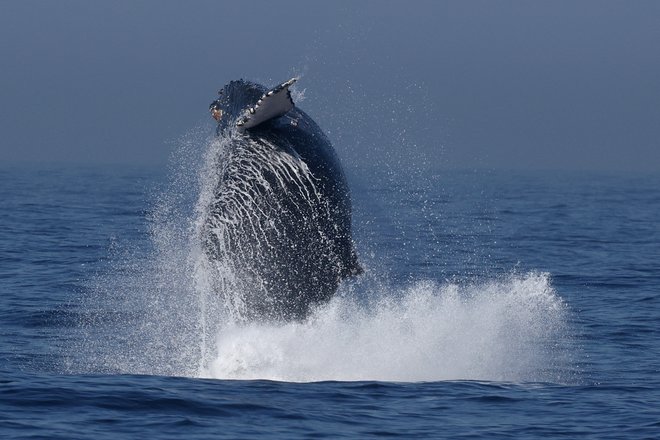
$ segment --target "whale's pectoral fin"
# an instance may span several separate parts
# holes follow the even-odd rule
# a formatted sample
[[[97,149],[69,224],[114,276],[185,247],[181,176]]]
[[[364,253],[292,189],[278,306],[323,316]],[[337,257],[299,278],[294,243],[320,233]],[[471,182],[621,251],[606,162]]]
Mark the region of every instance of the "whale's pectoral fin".
[[[294,107],[289,88],[296,82],[298,78],[292,78],[265,93],[257,102],[253,107],[249,107],[245,112],[244,116],[238,120],[236,124],[238,128],[242,130],[252,128],[264,122],[284,115]]]

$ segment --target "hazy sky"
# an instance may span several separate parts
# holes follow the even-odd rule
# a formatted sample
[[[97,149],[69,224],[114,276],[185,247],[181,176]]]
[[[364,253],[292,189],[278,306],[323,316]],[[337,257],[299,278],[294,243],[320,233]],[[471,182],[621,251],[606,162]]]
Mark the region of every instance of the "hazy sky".
[[[141,163],[164,164],[178,139],[202,123],[213,129],[206,109],[225,82],[242,77],[273,85],[295,75],[303,75],[297,88],[305,91],[301,105],[328,133],[344,161],[352,164],[418,162],[442,167],[599,169],[660,171],[660,1],[633,1],[309,1],[45,1],[0,1],[0,158],[1,162]]]

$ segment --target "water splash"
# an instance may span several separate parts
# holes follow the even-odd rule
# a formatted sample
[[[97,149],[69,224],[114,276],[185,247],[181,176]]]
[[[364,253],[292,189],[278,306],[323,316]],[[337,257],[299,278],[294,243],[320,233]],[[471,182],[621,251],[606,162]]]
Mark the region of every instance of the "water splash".
[[[508,381],[556,381],[562,379],[556,376],[564,361],[555,344],[565,331],[564,318],[566,308],[551,286],[548,274],[532,273],[476,285],[440,284],[429,282],[419,282],[407,288],[390,288],[378,293],[375,299],[364,304],[349,296],[337,297],[328,305],[317,310],[308,322],[273,326],[256,324],[246,325],[227,325],[218,333],[216,357],[201,376],[228,379],[267,379],[287,381],[352,380],[409,381],[428,381],[462,379]]]
[[[478,283],[419,281],[404,285],[383,285],[385,277],[372,270],[370,276],[343,286],[339,294],[328,304],[316,309],[308,321],[279,324],[244,323],[231,312],[240,296],[230,266],[211,266],[201,243],[199,231],[207,215],[222,164],[218,163],[228,140],[209,138],[200,129],[188,136],[177,150],[169,186],[161,193],[151,218],[151,248],[143,253],[129,251],[116,258],[109,274],[99,278],[85,307],[95,312],[85,323],[85,339],[79,348],[85,352],[84,371],[150,374],[227,379],[267,379],[289,381],[350,380],[425,381],[460,379],[506,381],[541,381],[564,382],[569,353],[562,341],[567,335],[566,306],[554,290],[548,274],[529,272]]]

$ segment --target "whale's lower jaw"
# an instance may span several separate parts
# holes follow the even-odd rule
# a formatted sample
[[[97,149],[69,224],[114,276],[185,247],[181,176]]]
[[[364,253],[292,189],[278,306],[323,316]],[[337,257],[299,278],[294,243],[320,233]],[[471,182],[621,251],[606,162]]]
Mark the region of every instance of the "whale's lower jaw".
[[[214,195],[201,236],[209,263],[215,267],[213,285],[225,297],[225,302],[235,320],[301,320],[308,316],[314,307],[329,300],[335,293],[342,278],[360,273],[351,235],[351,205],[349,189],[338,159],[327,137],[313,120],[294,105],[289,90],[295,78],[268,90],[263,86],[245,81],[232,81],[219,92],[219,96],[210,106],[212,116],[220,119],[217,132],[226,147],[217,162],[218,172]]]
[[[253,136],[235,139],[222,161],[223,167],[202,237],[209,260],[217,270],[216,289],[224,294],[231,313],[236,320],[282,321],[299,320],[306,318],[314,306],[328,301],[335,293],[343,275],[349,270],[342,261],[343,247],[353,243],[339,228],[323,182],[312,174],[308,166],[284,140],[274,143],[272,139]]]

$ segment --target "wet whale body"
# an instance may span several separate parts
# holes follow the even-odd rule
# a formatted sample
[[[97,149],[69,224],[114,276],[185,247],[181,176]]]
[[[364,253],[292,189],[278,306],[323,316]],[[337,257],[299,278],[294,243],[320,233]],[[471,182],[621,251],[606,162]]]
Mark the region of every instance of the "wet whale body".
[[[305,319],[316,305],[329,301],[342,280],[361,273],[351,233],[351,202],[349,188],[339,160],[330,142],[318,125],[305,113],[294,105],[289,88],[296,82],[294,78],[270,90],[261,85],[242,80],[232,81],[218,92],[219,96],[210,106],[211,113],[218,122],[217,135],[222,147],[216,162],[217,178],[202,230],[202,242],[209,262],[214,268],[216,290],[222,292],[234,318],[249,321],[285,321]]]

